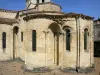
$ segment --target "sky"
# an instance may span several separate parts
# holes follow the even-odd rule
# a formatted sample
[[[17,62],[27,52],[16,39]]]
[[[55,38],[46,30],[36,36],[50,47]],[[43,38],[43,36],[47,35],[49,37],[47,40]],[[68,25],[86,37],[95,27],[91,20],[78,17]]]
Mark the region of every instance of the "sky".
[[[66,13],[70,12],[81,13],[87,15],[88,15],[95,18],[96,20],[99,16],[100,18],[100,0],[53,0],[51,1],[62,6],[62,12],[66,12]],[[25,9],[25,1],[27,0],[0,0],[0,8],[3,9],[17,10],[21,10]]]

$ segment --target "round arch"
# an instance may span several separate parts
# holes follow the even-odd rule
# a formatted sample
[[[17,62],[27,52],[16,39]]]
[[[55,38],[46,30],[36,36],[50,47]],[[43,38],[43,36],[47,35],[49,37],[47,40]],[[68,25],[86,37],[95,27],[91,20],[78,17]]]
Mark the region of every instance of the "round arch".
[[[18,48],[17,50],[18,42],[17,44],[18,41],[18,37],[17,39],[18,35],[17,36],[19,29],[19,27],[18,26],[14,26],[13,29],[13,58],[14,60],[17,56],[17,54]]]
[[[13,29],[13,33],[17,34],[19,30],[19,27],[18,26],[14,26]]]
[[[85,26],[82,28],[82,31],[83,33],[86,28],[89,32],[89,26]]]
[[[55,33],[61,33],[62,31],[62,29],[60,25],[56,23],[51,23],[48,27],[49,30],[50,28],[52,32]]]
[[[69,29],[72,33],[73,29],[71,27],[67,26],[63,26],[62,29],[64,30]]]

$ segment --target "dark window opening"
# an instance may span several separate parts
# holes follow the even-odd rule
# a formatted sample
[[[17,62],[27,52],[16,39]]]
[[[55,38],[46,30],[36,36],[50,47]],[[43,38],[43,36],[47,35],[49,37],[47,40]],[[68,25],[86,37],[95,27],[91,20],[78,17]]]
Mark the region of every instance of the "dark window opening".
[[[69,50],[70,52],[70,30],[68,29],[66,29],[66,50]]]
[[[35,51],[36,51],[36,30],[33,30],[32,33],[32,50]]]
[[[3,32],[2,35],[2,48],[6,48],[6,32]]]
[[[23,32],[21,32],[21,42],[23,42]]]
[[[84,49],[87,50],[87,43],[88,39],[87,41],[88,37],[88,29],[84,29]]]
[[[44,3],[44,0],[42,0],[42,3]]]
[[[100,31],[98,31],[98,38],[100,38]]]
[[[37,5],[39,2],[39,0],[37,0]]]

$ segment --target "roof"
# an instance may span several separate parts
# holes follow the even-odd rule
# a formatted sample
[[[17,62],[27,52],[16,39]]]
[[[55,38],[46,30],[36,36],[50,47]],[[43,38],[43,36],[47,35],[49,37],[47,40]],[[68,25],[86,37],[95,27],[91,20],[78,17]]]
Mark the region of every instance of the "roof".
[[[94,19],[94,17],[92,17],[85,15],[81,13],[76,13],[70,12],[72,13],[66,13],[65,15],[69,16],[70,17],[80,17],[84,19]]]
[[[94,22],[98,22],[99,21],[100,23],[100,20],[94,20]]]
[[[31,14],[40,14],[51,13],[55,13],[64,14],[66,13],[54,11],[32,11],[28,12],[26,9],[26,13],[24,10],[25,13],[21,14],[20,16]]]
[[[83,14],[71,13],[73,12],[69,13],[65,13],[67,14],[60,12],[55,12],[51,11],[53,12],[45,11],[41,12],[43,11],[38,12],[40,11],[36,12],[32,12],[24,13],[21,15],[20,16],[26,15],[24,19],[35,18],[39,17],[46,18],[44,17],[57,18],[62,18],[67,17],[65,18],[69,17],[72,18],[81,17],[83,19],[93,20],[94,18]],[[54,14],[45,14],[47,13],[61,13],[56,15]],[[30,14],[31,14],[31,15],[30,16]]]
[[[52,2],[46,2],[37,4],[38,5],[46,4],[50,4],[58,6],[62,9],[63,8],[59,5]]]
[[[4,9],[0,9],[0,12],[4,12],[13,13],[17,13],[19,11],[12,10]]]
[[[18,23],[16,19],[3,18],[0,17],[0,24],[11,24]]]

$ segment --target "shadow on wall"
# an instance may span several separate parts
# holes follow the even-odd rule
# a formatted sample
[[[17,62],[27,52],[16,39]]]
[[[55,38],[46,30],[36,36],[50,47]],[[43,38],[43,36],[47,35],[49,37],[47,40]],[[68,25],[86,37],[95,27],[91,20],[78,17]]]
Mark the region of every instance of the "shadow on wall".
[[[94,42],[94,57],[100,57],[100,41],[96,42]]]

